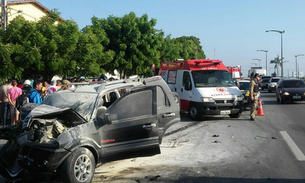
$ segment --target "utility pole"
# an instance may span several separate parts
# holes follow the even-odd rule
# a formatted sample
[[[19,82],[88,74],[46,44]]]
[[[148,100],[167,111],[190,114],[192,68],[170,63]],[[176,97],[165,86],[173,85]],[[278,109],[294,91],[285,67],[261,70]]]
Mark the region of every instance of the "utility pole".
[[[7,15],[7,0],[1,0],[1,26],[3,30],[6,30],[7,22],[8,22]]]

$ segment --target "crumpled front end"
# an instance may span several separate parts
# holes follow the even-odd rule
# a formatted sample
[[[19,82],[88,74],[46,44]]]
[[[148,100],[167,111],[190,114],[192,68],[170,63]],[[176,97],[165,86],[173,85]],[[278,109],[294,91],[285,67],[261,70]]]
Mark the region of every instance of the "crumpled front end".
[[[61,162],[60,160],[69,155],[70,152],[59,146],[58,137],[70,128],[82,124],[87,123],[84,119],[71,109],[50,111],[47,113],[41,113],[37,112],[38,109],[34,109],[36,112],[29,114],[23,122],[24,125],[20,124],[14,128],[6,129],[1,129],[1,131],[6,133],[1,133],[2,138],[9,140],[6,146],[2,151],[1,156],[3,163],[10,177],[17,177],[20,172],[22,172],[23,168],[29,171],[33,171],[46,172],[52,174],[57,169]]]

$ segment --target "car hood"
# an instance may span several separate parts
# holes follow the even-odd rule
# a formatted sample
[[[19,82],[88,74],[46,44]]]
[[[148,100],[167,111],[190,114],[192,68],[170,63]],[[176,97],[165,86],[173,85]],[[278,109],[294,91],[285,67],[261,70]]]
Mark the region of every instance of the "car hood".
[[[63,116],[63,115],[71,117],[75,117],[79,120],[75,120],[79,123],[79,121],[82,121],[82,123],[85,123],[86,121],[82,116],[77,113],[77,112],[70,108],[63,108],[65,109],[54,107],[55,106],[44,105],[40,105],[32,110],[27,116],[24,120],[23,123],[22,128],[28,127],[32,124],[30,122],[31,120],[29,119],[38,118],[47,118],[45,119],[52,118],[57,118],[57,116]],[[70,123],[73,123],[73,119],[72,122]]]

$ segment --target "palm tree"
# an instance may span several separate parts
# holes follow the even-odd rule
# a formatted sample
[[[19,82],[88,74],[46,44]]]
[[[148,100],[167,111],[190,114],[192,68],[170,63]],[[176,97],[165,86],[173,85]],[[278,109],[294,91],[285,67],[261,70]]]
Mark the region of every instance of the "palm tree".
[[[276,74],[278,77],[279,73],[279,67],[282,67],[282,63],[280,59],[279,60],[279,56],[278,55],[275,59],[270,61],[271,64],[275,64],[274,69],[276,69],[277,73]]]

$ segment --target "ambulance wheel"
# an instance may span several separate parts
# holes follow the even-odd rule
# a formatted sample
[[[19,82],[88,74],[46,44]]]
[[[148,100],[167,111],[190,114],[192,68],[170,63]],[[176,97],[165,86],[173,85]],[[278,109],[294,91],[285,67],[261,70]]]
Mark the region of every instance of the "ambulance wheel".
[[[190,117],[194,120],[200,120],[201,119],[201,115],[199,113],[198,115],[198,110],[196,106],[194,105],[190,105],[189,110],[188,112]]]
[[[241,116],[241,112],[239,112],[235,114],[230,114],[228,115],[232,118],[239,118]]]

